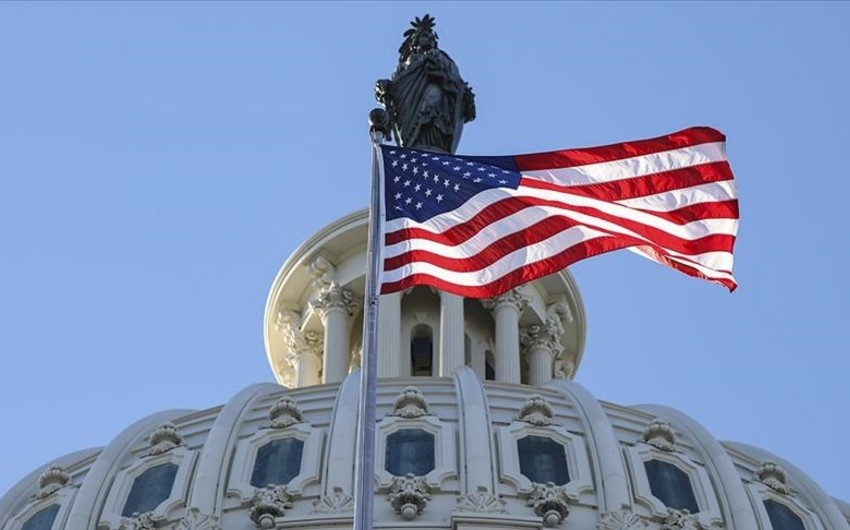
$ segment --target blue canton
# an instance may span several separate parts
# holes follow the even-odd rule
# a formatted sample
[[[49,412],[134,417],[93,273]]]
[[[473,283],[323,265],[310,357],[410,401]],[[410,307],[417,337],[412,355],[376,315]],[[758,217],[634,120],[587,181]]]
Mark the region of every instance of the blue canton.
[[[455,209],[482,191],[495,188],[517,189],[521,176],[509,164],[493,165],[493,162],[502,161],[501,158],[466,157],[388,146],[381,146],[384,164],[384,185],[386,216],[387,220],[405,217],[421,222]]]

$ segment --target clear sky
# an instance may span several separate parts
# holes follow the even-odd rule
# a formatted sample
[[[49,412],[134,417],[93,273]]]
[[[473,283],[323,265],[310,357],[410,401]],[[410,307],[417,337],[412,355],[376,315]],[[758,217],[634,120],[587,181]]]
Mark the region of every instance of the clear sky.
[[[571,267],[583,294],[588,320],[587,346],[577,380],[600,399],[625,404],[668,404],[694,417],[718,438],[761,446],[797,464],[834,496],[850,501],[848,353],[848,171],[840,162],[847,151],[850,116],[848,66],[850,4],[846,3],[390,3],[20,3],[0,2],[0,462],[0,493],[56,456],[111,441],[125,427],[156,410],[216,407],[253,382],[272,381],[260,334],[266,294],[279,267],[300,242],[326,224],[367,204],[370,158],[366,121],[376,79],[390,76],[408,20],[428,12],[436,17],[440,42],[475,90],[479,118],[466,128],[460,153],[499,155],[605,144],[660,135],[694,125],[711,125],[727,133],[729,158],[738,181],[742,216],[736,255],[737,292],[690,278],[625,251],[598,257]]]

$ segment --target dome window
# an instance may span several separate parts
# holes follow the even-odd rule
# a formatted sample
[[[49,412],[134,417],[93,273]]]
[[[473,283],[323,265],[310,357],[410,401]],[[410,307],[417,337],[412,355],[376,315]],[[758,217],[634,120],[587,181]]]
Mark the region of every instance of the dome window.
[[[143,513],[152,511],[159,505],[170,497],[172,489],[178,469],[178,465],[171,463],[166,463],[149,468],[135,478],[122,511],[122,516],[127,517],[131,516],[135,513]]]
[[[296,438],[290,437],[271,441],[258,449],[253,468],[250,485],[261,488],[271,484],[276,485],[282,485],[287,484],[300,473],[304,442]]]
[[[768,499],[763,502],[766,510],[773,530],[805,530],[805,526],[800,518],[794,512],[784,505],[773,500]]]
[[[21,530],[50,530],[52,527],[59,510],[59,504],[54,504],[42,509],[30,518],[22,525]]]
[[[657,459],[651,459],[644,462],[644,464],[652,495],[662,501],[667,507],[679,510],[687,510],[691,513],[696,513],[700,511],[689,475],[674,465]]]
[[[543,484],[551,482],[557,485],[567,484],[570,480],[568,469],[566,453],[564,445],[548,437],[530,435],[520,438],[516,441],[519,458],[520,473],[533,482]]]
[[[413,328],[411,336],[411,372],[412,376],[433,376],[433,332],[430,326],[420,324]]]
[[[435,435],[422,429],[402,429],[389,434],[386,438],[385,469],[394,476],[404,476],[409,473],[418,476],[423,476],[435,469]]]

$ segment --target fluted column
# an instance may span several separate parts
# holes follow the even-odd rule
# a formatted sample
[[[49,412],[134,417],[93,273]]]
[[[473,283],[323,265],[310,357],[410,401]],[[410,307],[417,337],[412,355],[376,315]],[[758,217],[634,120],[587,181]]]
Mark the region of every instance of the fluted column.
[[[444,376],[451,375],[455,370],[465,364],[464,325],[464,301],[463,297],[443,291],[439,291],[441,303],[440,316],[439,375]]]
[[[320,340],[317,333],[313,332],[308,332],[308,334],[314,334],[319,345],[307,345],[297,353],[295,368],[296,386],[299,388],[316,385],[320,383],[319,372],[322,364],[320,350],[321,352]]]
[[[557,318],[549,318],[541,325],[533,325],[522,330],[521,341],[525,347],[529,365],[529,385],[540,386],[553,378],[553,360],[563,349],[560,340],[564,330]]]
[[[497,297],[482,301],[484,307],[492,311],[494,318],[496,331],[495,372],[496,380],[501,382],[520,383],[520,364],[519,317],[529,300],[515,289]]]
[[[400,377],[401,371],[401,292],[397,292],[379,296],[378,350],[378,377]]]
[[[328,384],[342,381],[348,373],[349,363],[349,319],[359,304],[359,300],[350,290],[344,289],[336,282],[332,282],[321,289],[318,298],[310,304],[320,315],[324,328],[324,342],[325,348],[323,360],[323,381]]]

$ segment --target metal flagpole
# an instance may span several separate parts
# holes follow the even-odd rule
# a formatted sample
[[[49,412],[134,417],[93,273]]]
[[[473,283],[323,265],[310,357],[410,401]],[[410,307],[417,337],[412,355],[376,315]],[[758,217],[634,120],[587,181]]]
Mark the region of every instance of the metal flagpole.
[[[363,331],[364,343],[362,358],[360,390],[359,419],[357,433],[357,457],[355,463],[354,512],[354,530],[373,530],[374,471],[376,410],[377,362],[377,335],[379,288],[381,217],[380,198],[381,188],[381,164],[380,146],[388,132],[389,115],[382,109],[373,109],[369,114],[370,130],[373,152],[370,207],[369,212],[369,231],[367,249],[367,270],[365,290],[364,325]]]

